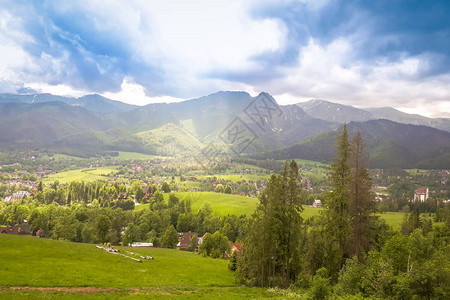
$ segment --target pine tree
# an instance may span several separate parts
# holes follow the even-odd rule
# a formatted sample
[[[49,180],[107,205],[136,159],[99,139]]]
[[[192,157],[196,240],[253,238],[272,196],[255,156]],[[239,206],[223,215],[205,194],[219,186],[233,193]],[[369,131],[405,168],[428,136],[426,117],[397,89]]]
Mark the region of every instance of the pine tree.
[[[362,254],[370,249],[373,239],[373,231],[375,219],[373,215],[376,210],[376,206],[374,198],[371,192],[372,185],[368,171],[366,167],[367,163],[367,159],[364,150],[364,146],[360,132],[358,132],[352,142],[352,148],[350,165],[351,167],[350,192],[350,222],[352,230],[349,240],[350,249],[350,255],[357,255],[360,260],[362,260]]]
[[[324,227],[327,238],[325,256],[326,266],[333,278],[335,280],[340,269],[348,253],[348,238],[350,231],[350,212],[349,208],[351,199],[349,189],[351,178],[350,158],[352,150],[351,145],[348,140],[348,135],[345,123],[343,131],[337,138],[336,149],[337,147],[337,157],[331,167],[331,181],[333,190],[327,202],[328,208],[325,215],[325,222]]]
[[[260,196],[260,202],[250,222],[249,230],[239,262],[237,277],[246,283],[261,286],[277,286],[286,287],[293,282],[300,271],[301,265],[300,251],[302,235],[302,219],[300,215],[302,210],[301,201],[301,191],[298,179],[298,166],[293,160],[289,165],[285,164],[284,171],[279,175],[271,175],[267,187]]]

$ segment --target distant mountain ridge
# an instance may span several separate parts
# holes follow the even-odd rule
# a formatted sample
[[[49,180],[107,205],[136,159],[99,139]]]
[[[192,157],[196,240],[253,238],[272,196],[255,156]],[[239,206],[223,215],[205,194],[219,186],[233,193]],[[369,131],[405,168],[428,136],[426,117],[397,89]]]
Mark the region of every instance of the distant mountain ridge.
[[[432,127],[450,132],[450,118],[429,118],[421,115],[405,113],[391,107],[371,108],[362,109],[351,106],[339,104],[324,100],[311,100],[309,101],[295,104],[304,110],[310,116],[331,122],[346,123],[354,121],[365,121],[377,119],[386,119],[400,123],[418,125],[423,125]]]
[[[128,104],[118,101],[112,100],[96,94],[81,96],[83,97],[76,98],[60,96],[56,96],[51,94],[28,94],[24,95],[10,94],[0,94],[0,103],[25,103],[29,104],[53,102],[57,101],[65,103],[71,106],[77,106],[85,108],[91,112],[100,113],[118,113],[128,111],[137,108],[137,106]]]
[[[371,113],[362,109],[357,108],[350,106],[339,104],[324,100],[312,100],[305,102],[296,104],[303,109],[308,115],[331,122],[346,123],[353,121],[365,121],[369,120],[373,117]]]
[[[436,165],[447,160],[449,136],[429,127],[423,135],[419,129],[412,130],[402,124],[377,118],[387,117],[401,121],[445,128],[449,123],[450,119],[434,119],[403,113],[391,108],[364,110],[323,100],[315,100],[292,105],[280,105],[276,116],[266,115],[264,129],[243,112],[249,105],[253,105],[256,98],[245,92],[232,92],[222,91],[207,96],[175,103],[156,103],[143,106],[134,106],[95,95],[73,98],[42,94],[18,95],[0,94],[0,149],[29,148],[43,148],[81,156],[100,155],[105,152],[122,150],[167,156],[194,156],[208,143],[224,143],[219,136],[238,116],[256,137],[254,142],[245,149],[245,153],[269,153],[267,157],[284,159],[295,153],[295,158],[304,158],[327,161],[334,150],[336,131],[345,121],[352,128],[360,128],[371,152],[372,160],[379,161],[374,165],[388,165],[386,158],[388,154],[393,159],[392,166],[401,166]],[[428,148],[417,147],[409,140],[425,140]],[[375,137],[377,131],[391,137],[390,141]],[[399,135],[406,132],[409,138],[405,140]],[[276,103],[272,96],[264,94],[266,98]],[[421,149],[414,152],[411,148]]]
[[[426,126],[397,123],[393,121],[383,119],[360,122],[350,122],[347,127],[351,139],[359,131],[361,134],[369,156],[369,163],[371,167],[384,168],[425,168],[450,169],[450,133]],[[338,130],[328,131],[300,142],[292,146],[274,151],[249,156],[258,159],[276,159],[283,160],[300,158],[326,162],[330,162],[335,157],[336,153],[335,145],[337,136],[342,132],[342,126]]]

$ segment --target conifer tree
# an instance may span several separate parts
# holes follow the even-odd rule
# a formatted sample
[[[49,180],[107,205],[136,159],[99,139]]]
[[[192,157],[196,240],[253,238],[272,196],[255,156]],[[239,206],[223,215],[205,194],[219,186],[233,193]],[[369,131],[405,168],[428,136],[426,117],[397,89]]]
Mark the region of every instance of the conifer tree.
[[[350,214],[351,234],[349,238],[349,247],[350,255],[356,255],[362,261],[362,254],[370,249],[373,239],[373,232],[375,219],[374,214],[376,210],[376,206],[374,198],[371,192],[372,185],[368,171],[366,167],[367,163],[367,158],[364,150],[364,146],[360,132],[358,132],[352,142],[352,148],[350,164],[351,168],[350,191]]]
[[[325,256],[326,266],[333,278],[335,280],[340,269],[347,255],[348,241],[348,237],[351,229],[349,221],[350,217],[350,212],[349,208],[351,199],[349,189],[351,178],[350,160],[352,150],[351,145],[348,140],[348,135],[346,126],[344,123],[343,131],[341,135],[337,137],[337,141],[336,146],[338,155],[331,166],[331,181],[333,190],[327,202],[328,209],[325,215],[325,233],[327,237]]]
[[[288,287],[295,279],[301,268],[300,250],[302,237],[302,219],[300,215],[302,210],[301,201],[301,191],[298,179],[298,168],[296,162],[292,161],[289,165],[286,161],[283,173],[279,175],[273,174],[269,179],[267,187],[260,196],[260,202],[251,220],[247,237],[244,243],[243,252],[238,264],[237,278],[248,284],[262,286],[275,286]]]

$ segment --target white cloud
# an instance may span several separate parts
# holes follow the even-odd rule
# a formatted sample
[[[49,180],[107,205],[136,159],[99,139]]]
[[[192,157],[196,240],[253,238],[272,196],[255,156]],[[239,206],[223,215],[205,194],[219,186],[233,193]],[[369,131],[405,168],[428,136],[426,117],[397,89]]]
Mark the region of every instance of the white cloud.
[[[127,1],[83,0],[77,1],[48,4],[53,12],[62,16],[83,15],[93,22],[92,34],[116,45],[120,54],[102,59],[77,32],[66,32],[52,24],[50,20],[41,20],[47,26],[44,31],[50,47],[31,54],[26,46],[37,46],[36,41],[24,30],[23,21],[28,16],[19,17],[8,11],[7,7],[0,11],[0,84],[3,92],[24,86],[59,95],[79,96],[83,94],[96,92],[110,98],[136,104],[145,104],[153,102],[171,102],[200,96],[220,90],[244,90],[254,95],[262,91],[271,92],[281,103],[294,103],[316,98],[326,99],[360,107],[375,106],[393,106],[408,111],[430,114],[449,111],[450,88],[448,84],[450,74],[418,79],[423,72],[428,70],[432,56],[428,54],[409,56],[403,52],[396,61],[385,59],[361,62],[355,59],[355,48],[361,47],[361,42],[366,40],[364,28],[356,29],[352,35],[338,38],[324,45],[311,38],[308,44],[298,50],[298,60],[290,66],[267,66],[253,57],[262,54],[281,55],[285,49],[289,28],[279,19],[261,18],[253,19],[248,10],[258,6],[278,5],[278,0],[255,1],[213,1],[205,0],[193,1],[133,0]],[[95,80],[109,79],[109,91],[104,91],[104,86],[87,88],[90,78],[84,78],[70,51],[51,38],[52,33],[72,45],[82,56],[85,61],[91,63],[101,76]],[[218,78],[210,74],[247,74],[263,72],[271,67],[278,78],[269,76],[256,84],[252,78],[236,79]],[[319,11],[328,1],[299,0],[310,11]],[[295,0],[282,0],[285,4]]]
[[[314,99],[324,99],[358,107],[380,107],[387,106],[396,107],[408,112],[430,116],[439,111],[444,112],[449,111],[450,87],[450,75],[443,75],[420,79],[418,75],[428,67],[430,57],[425,55],[410,57],[405,55],[393,62],[385,60],[363,65],[353,59],[353,50],[351,40],[338,39],[326,45],[320,45],[312,38],[306,47],[302,48],[296,65],[281,69],[284,76],[258,87],[271,93],[282,103],[296,103]]]
[[[132,78],[124,78],[120,91],[115,93],[107,92],[103,94],[103,96],[114,100],[118,100],[126,103],[138,105],[145,105],[150,103],[167,102],[165,103],[174,102],[178,102],[184,100],[184,99],[167,96],[154,97],[150,97],[146,95],[145,89],[142,85],[136,84]]]

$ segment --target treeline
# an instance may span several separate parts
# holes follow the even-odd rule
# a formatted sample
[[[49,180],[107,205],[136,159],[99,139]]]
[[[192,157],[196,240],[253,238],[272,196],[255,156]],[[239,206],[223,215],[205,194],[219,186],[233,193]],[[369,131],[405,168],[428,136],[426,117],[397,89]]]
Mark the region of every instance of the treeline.
[[[248,220],[245,216],[217,216],[208,205],[204,206],[197,212],[192,212],[190,203],[178,199],[175,195],[171,194],[168,201],[164,201],[163,195],[157,191],[150,200],[150,207],[139,211],[125,210],[119,207],[102,207],[98,201],[93,201],[88,204],[80,202],[67,206],[59,205],[55,202],[50,204],[44,204],[34,199],[28,199],[12,204],[0,203],[0,224],[12,226],[27,223],[31,225],[33,236],[37,233],[41,236],[57,239],[66,239],[74,242],[95,243],[109,242],[115,245],[132,243],[141,241],[146,242],[151,242],[156,246],[162,246],[174,249],[178,241],[178,232],[196,232],[202,235],[207,232],[214,233],[218,231],[231,242],[242,240],[245,234]]]
[[[295,161],[285,165],[284,169],[280,175],[272,175],[265,190],[260,197],[260,203],[250,221],[242,252],[236,263],[236,278],[238,282],[252,286],[289,288],[295,292],[306,293],[314,299],[322,299],[352,295],[356,297],[410,299],[414,297],[439,298],[445,299],[450,293],[450,248],[448,244],[450,233],[450,215],[448,206],[441,212],[439,218],[445,222],[443,226],[434,227],[428,219],[421,218],[417,209],[406,214],[401,233],[394,233],[386,223],[375,216],[376,208],[375,198],[371,191],[371,181],[366,166],[367,161],[361,137],[358,133],[350,143],[345,125],[343,132],[337,141],[337,157],[331,167],[331,177],[332,191],[328,196],[326,203],[328,207],[319,216],[304,222],[301,216],[303,199],[298,178],[298,167]]]

